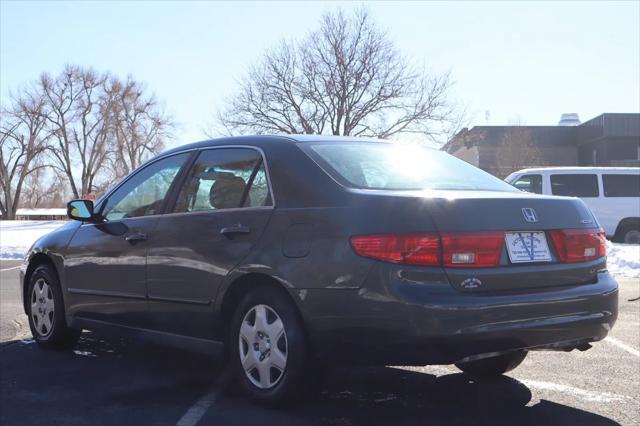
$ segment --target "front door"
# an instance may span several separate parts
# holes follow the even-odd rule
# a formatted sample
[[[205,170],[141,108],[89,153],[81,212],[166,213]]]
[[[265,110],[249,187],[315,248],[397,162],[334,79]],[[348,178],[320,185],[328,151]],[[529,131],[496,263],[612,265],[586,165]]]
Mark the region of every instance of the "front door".
[[[147,251],[154,238],[154,230],[170,189],[183,164],[190,154],[178,154],[149,164],[131,176],[96,208],[104,218],[103,223],[85,223],[80,226],[66,249],[65,270],[70,314],[80,317],[131,326],[142,326],[147,316],[146,257]]]
[[[265,166],[260,152],[250,148],[216,148],[202,151],[194,163],[176,199],[173,212],[160,217],[155,232],[154,244],[149,250],[147,261],[149,304],[155,329],[201,338],[212,338],[214,331],[213,304],[219,287],[229,272],[244,259],[258,241],[268,221],[273,209]]]

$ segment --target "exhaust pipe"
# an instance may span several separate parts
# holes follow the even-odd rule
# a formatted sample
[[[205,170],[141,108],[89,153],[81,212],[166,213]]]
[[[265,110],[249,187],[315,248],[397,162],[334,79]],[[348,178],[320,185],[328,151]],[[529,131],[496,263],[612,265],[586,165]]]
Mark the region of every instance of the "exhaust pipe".
[[[592,348],[592,345],[589,343],[584,343],[576,347],[576,349],[583,352],[588,350]]]
[[[532,348],[528,349],[531,350],[558,351],[570,352],[575,349],[583,352],[588,350],[592,348],[592,345],[587,341],[583,340],[579,341],[574,340],[572,341],[568,341],[555,343]]]

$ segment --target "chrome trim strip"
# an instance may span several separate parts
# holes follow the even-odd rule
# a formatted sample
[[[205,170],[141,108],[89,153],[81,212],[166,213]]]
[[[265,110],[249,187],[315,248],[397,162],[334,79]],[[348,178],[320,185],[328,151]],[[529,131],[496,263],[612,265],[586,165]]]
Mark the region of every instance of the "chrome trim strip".
[[[91,295],[95,296],[116,297],[136,299],[144,300],[148,297],[136,294],[130,293],[113,291],[93,290],[73,288],[67,288],[67,292],[71,294]]]
[[[149,296],[148,299],[150,301],[162,302],[181,303],[185,304],[206,305],[211,305],[212,301],[204,301],[189,299],[178,298],[164,297]]]

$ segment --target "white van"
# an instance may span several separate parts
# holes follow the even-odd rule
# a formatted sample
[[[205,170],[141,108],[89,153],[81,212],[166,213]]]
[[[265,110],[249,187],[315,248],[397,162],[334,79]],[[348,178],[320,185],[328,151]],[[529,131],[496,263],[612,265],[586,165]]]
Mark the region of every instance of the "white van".
[[[525,169],[514,172],[504,180],[521,190],[534,193],[579,197],[588,205],[605,231],[607,236],[615,241],[636,244],[640,243],[640,168],[632,167],[553,167]]]

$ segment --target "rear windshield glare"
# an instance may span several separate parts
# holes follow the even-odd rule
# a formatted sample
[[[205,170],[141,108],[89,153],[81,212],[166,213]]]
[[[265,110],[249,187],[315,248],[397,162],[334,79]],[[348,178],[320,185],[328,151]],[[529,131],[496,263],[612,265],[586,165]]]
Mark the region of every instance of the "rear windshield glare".
[[[478,190],[515,192],[517,190],[505,182],[473,166],[444,152],[416,146],[397,143],[369,142],[323,142],[301,144],[302,148],[331,176],[345,186],[355,188],[395,190]]]

